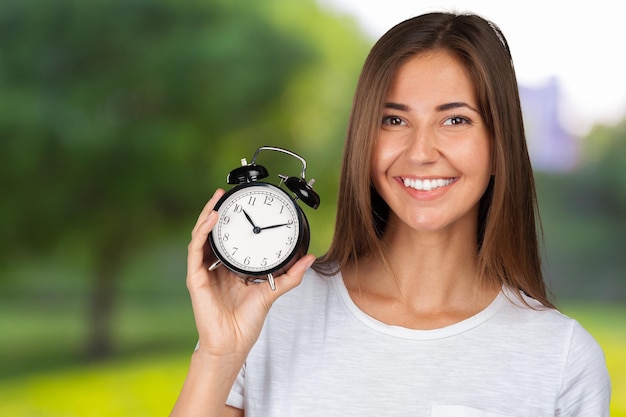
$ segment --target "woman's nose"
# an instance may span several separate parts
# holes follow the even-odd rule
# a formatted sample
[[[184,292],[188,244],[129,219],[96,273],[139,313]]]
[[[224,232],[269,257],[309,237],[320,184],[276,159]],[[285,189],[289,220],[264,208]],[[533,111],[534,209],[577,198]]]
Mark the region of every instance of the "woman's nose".
[[[439,159],[440,154],[435,133],[431,129],[425,128],[414,128],[409,138],[409,145],[407,149],[407,155],[411,163],[417,165],[421,165],[435,162]]]

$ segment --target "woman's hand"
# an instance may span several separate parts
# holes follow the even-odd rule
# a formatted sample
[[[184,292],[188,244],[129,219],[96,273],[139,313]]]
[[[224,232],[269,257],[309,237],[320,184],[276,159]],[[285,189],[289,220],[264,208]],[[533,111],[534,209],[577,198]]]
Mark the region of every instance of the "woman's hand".
[[[205,259],[205,245],[209,233],[217,223],[218,217],[214,207],[224,192],[218,189],[203,210],[192,232],[192,239],[188,248],[187,283],[191,298],[199,338],[198,351],[215,358],[242,363],[258,337],[270,307],[277,298],[298,285],[301,281],[304,273],[315,259],[313,255],[307,255],[294,264],[287,273],[275,279],[276,290],[272,291],[269,285],[248,285],[222,265],[213,271],[208,271]]]

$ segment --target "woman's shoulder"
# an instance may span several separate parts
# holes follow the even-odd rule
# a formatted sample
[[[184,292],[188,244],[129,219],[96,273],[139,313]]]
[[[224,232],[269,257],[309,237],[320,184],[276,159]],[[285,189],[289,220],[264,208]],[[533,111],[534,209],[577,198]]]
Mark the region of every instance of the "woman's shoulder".
[[[509,301],[504,313],[511,322],[518,324],[517,330],[524,333],[526,337],[540,337],[540,340],[551,341],[556,345],[564,345],[569,354],[579,355],[604,359],[601,347],[590,333],[575,319],[554,308],[547,307],[520,291],[509,289],[503,289],[504,294]]]
[[[502,290],[502,296],[507,300],[505,312],[513,319],[522,323],[559,327],[560,328],[569,328],[576,325],[576,321],[555,308],[545,306],[540,302],[524,293],[523,291],[504,286]]]
[[[324,269],[310,268],[305,272],[302,282],[296,289],[305,294],[313,294],[320,293],[324,294],[332,290],[335,286],[335,281],[342,279],[340,272],[334,270],[329,267],[325,267]]]
[[[296,308],[299,310],[310,308],[315,308],[319,309],[320,303],[328,299],[330,295],[336,291],[336,280],[341,279],[340,272],[328,275],[319,272],[312,268],[309,268],[304,275],[301,283],[295,288],[279,298],[275,303],[273,308]]]
[[[342,298],[338,293],[336,280],[341,280],[341,275],[325,276],[312,269],[309,269],[298,286],[278,298],[273,304],[265,321],[264,331],[261,335],[259,345],[266,345],[277,342],[281,345],[291,344],[296,339],[301,339],[304,331],[306,337],[313,337],[311,329],[324,327],[329,322],[337,319],[337,313],[343,310]]]

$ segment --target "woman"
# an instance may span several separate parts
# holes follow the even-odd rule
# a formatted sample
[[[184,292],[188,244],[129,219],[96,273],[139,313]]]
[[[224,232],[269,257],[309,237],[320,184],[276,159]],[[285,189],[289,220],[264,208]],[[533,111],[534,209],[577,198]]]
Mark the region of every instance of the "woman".
[[[224,192],[219,189],[200,215],[189,246],[188,283],[200,338],[186,381],[172,415],[241,416],[371,416],[392,415],[431,416],[608,416],[610,385],[601,348],[577,322],[558,313],[547,298],[538,254],[534,184],[524,136],[517,84],[507,43],[498,28],[478,16],[432,13],[408,20],[392,28],[374,46],[365,63],[356,91],[345,147],[335,235],[328,253],[316,261],[308,254],[276,281],[277,291],[272,292],[268,285],[246,286],[224,270],[208,272],[203,262],[203,245],[216,220],[213,205]]]

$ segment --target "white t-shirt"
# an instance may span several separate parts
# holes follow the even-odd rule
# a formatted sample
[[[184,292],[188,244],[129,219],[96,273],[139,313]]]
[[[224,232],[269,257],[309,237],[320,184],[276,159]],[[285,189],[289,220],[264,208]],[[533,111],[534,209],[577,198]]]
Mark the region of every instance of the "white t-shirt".
[[[251,351],[228,398],[228,405],[245,409],[246,417],[330,416],[497,417],[609,416],[610,383],[603,353],[596,341],[574,320],[552,309],[533,310],[525,306],[509,290],[503,290],[487,308],[471,318],[444,328],[432,330],[414,330],[385,324],[364,313],[352,301],[340,275],[323,277],[310,270],[306,274],[301,285],[279,299],[272,307],[259,339]],[[537,301],[526,298],[532,306],[542,308]]]

